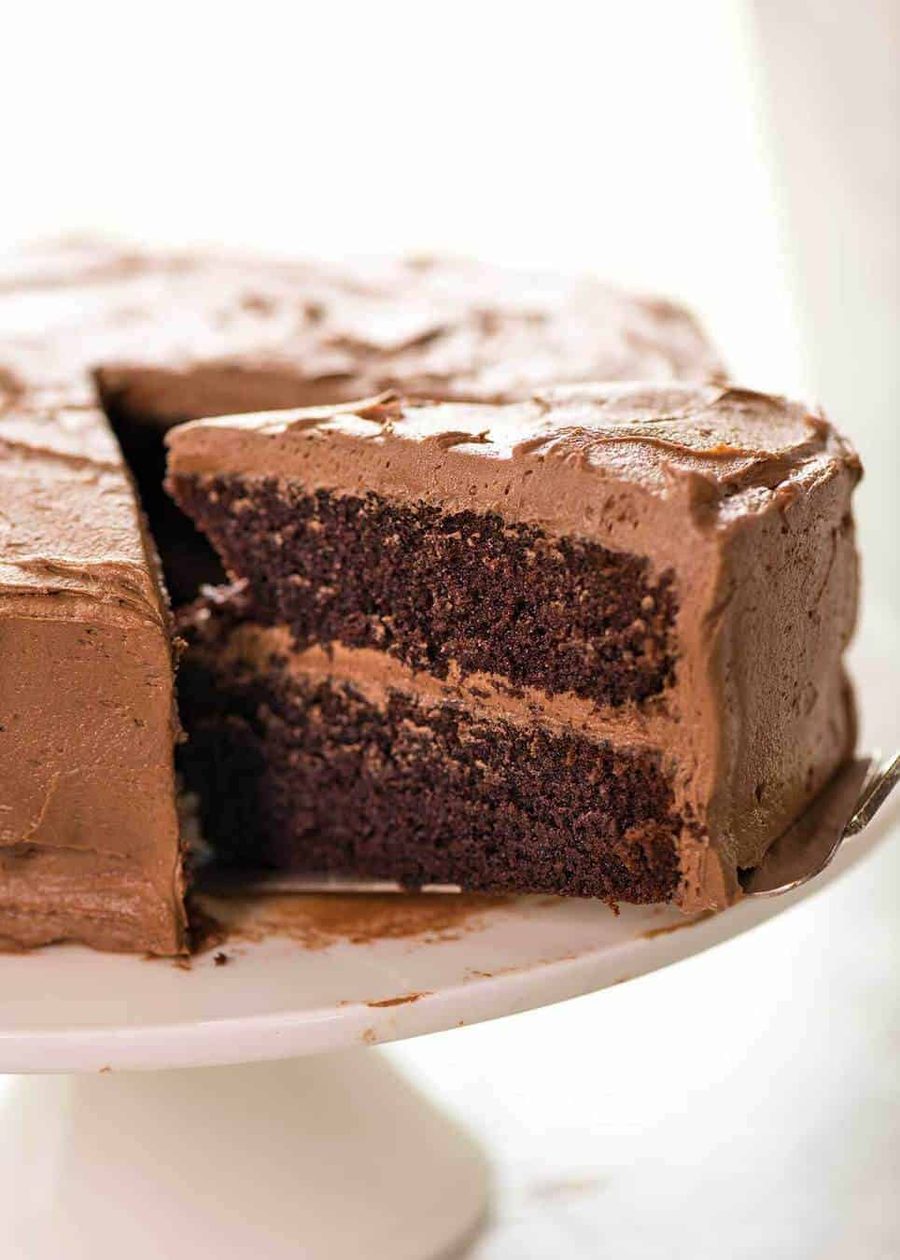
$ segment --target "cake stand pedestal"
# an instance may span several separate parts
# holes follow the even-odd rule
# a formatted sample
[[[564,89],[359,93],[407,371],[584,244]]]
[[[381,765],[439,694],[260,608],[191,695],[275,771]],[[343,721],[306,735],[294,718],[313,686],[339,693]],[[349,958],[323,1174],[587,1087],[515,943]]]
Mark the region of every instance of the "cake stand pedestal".
[[[21,1260],[100,1260],[114,1257],[147,1260],[198,1254],[222,1260],[387,1257],[403,1260],[456,1255],[476,1233],[487,1209],[487,1164],[478,1147],[428,1100],[411,1088],[378,1052],[358,1050],[265,1064],[149,1072],[15,1078],[6,1098],[0,1140],[0,1173],[6,1246]]]
[[[265,898],[214,907],[231,925],[223,947],[196,958],[189,968],[65,947],[0,958],[0,1072],[29,1074],[0,1079],[0,1219],[8,1253],[22,1260],[147,1260],[198,1253],[222,1260],[347,1260],[363,1256],[429,1260],[460,1254],[488,1210],[487,1162],[475,1143],[368,1046],[509,1014],[617,984],[701,951],[760,923],[828,884],[887,835],[898,814],[893,807],[844,847],[818,880],[777,898],[746,901],[719,915],[688,920],[669,909],[624,907],[618,916],[598,903],[547,898]]]

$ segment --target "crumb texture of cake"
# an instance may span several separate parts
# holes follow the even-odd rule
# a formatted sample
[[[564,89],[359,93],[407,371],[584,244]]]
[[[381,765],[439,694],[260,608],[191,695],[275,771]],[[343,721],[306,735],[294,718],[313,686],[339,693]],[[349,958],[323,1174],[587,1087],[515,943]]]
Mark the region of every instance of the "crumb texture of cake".
[[[665,850],[675,853],[678,880],[648,895],[693,907],[724,905],[737,894],[737,870],[755,864],[848,756],[855,737],[852,703],[841,660],[855,620],[857,572],[849,496],[859,476],[858,459],[822,416],[783,399],[715,384],[624,385],[561,387],[515,404],[418,403],[387,395],[336,407],[212,419],[170,433],[169,485],[178,502],[210,537],[242,591],[212,598],[191,613],[193,644],[186,657],[186,722],[196,727],[194,668],[209,676],[216,651],[231,660],[242,620],[283,636],[277,651],[253,652],[222,690],[240,698],[235,714],[204,712],[201,756],[216,763],[218,731],[224,761],[261,783],[269,818],[277,798],[282,833],[292,837],[294,864],[325,857],[312,836],[308,804],[314,795],[328,801],[329,831],[345,860],[356,835],[363,850],[381,800],[397,789],[428,810],[430,777],[457,856],[465,846],[463,817],[485,845],[489,800],[502,803],[491,825],[500,830],[513,801],[541,802],[540,842],[504,887],[545,887],[549,870],[557,869],[557,891],[573,891],[575,853],[591,854],[609,891],[617,865],[644,872],[631,891],[607,894],[645,901]],[[597,765],[589,793],[606,806],[553,812],[549,781],[571,784],[560,765]],[[615,805],[619,776],[634,789],[641,773],[654,806],[635,823]],[[472,745],[495,750],[477,781],[461,769]],[[404,779],[389,768],[385,729],[408,750]],[[499,887],[494,870],[469,866],[465,887]],[[543,770],[521,752],[539,730],[545,738]],[[540,847],[568,855],[556,868],[538,858]],[[360,681],[381,677],[378,703]],[[621,860],[626,842],[635,844],[634,868]],[[409,788],[416,759],[423,768],[417,792]],[[347,747],[345,761],[315,749]]]
[[[184,678],[183,701],[191,717],[191,737],[180,760],[222,857],[234,863],[341,873],[396,880],[405,885],[454,884],[483,891],[545,892],[637,902],[667,901],[676,891],[679,874],[674,836],[681,830],[658,751],[638,748],[623,753],[570,727],[473,705],[404,667],[377,661],[378,653],[344,653],[338,660],[320,650],[295,655],[279,632],[244,621],[218,642],[204,636],[204,627],[184,627],[193,645]]]
[[[537,686],[552,694],[570,692],[613,706],[660,694],[673,677],[674,656],[671,632],[675,614],[671,571],[651,580],[647,559],[572,538],[551,536],[532,525],[506,522],[496,512],[444,512],[432,503],[403,504],[378,495],[334,495],[322,489],[302,494],[274,476],[255,481],[225,476],[210,482],[178,482],[179,501],[212,541],[229,571],[253,578],[253,588],[267,617],[289,625],[298,647],[335,641],[349,646],[382,648],[411,666],[446,678],[452,669],[467,674],[485,671],[503,676],[511,684]]]

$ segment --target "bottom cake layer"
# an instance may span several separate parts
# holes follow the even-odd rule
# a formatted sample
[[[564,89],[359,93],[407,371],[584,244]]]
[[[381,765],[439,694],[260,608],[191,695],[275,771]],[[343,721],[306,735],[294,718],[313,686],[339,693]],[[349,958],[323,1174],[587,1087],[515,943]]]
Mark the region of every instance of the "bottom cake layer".
[[[310,653],[292,654],[280,631],[206,614],[181,628],[189,642],[180,677],[183,720],[189,736],[180,758],[187,785],[199,795],[205,837],[223,858],[239,864],[395,879],[408,887],[455,883],[467,890],[541,892],[647,903],[671,900],[679,884],[678,836],[684,831],[657,753],[649,749],[621,750],[576,731],[532,721],[515,723],[452,694],[424,695],[403,687],[377,686],[331,671],[320,648],[316,668],[308,668]]]

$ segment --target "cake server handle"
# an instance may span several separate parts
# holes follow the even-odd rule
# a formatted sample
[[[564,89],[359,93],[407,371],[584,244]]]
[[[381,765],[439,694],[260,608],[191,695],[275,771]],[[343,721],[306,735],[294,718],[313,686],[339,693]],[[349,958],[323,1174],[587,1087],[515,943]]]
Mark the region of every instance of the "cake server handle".
[[[844,831],[844,838],[856,835],[868,825],[888,798],[900,780],[900,751],[885,761],[870,774],[865,783],[857,806]]]

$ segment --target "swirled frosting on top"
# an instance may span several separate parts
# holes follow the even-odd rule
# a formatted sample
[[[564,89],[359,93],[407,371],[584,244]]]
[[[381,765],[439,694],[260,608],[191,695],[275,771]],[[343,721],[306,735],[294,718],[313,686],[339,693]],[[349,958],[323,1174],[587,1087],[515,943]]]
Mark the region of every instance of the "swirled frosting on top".
[[[687,491],[697,513],[728,519],[766,503],[777,490],[786,495],[793,481],[839,464],[859,471],[855,453],[821,414],[784,398],[718,384],[613,383],[570,386],[541,391],[528,400],[503,406],[454,403],[422,404],[387,394],[344,405],[215,418],[182,427],[170,436],[170,467],[174,474],[196,472],[293,473],[333,491],[400,494],[495,512],[560,530],[572,530],[614,542],[617,521],[601,511],[605,482],[618,482],[665,499]]]
[[[633,296],[589,278],[508,270],[464,260],[361,260],[349,267],[196,254],[141,255],[88,245],[0,263],[0,367],[27,389],[59,384],[82,392],[92,371],[107,394],[129,391],[136,407],[170,420],[355,398],[393,387],[421,397],[507,401],[554,382],[612,379],[695,380],[722,373],[721,361],[689,311],[661,299]]]

